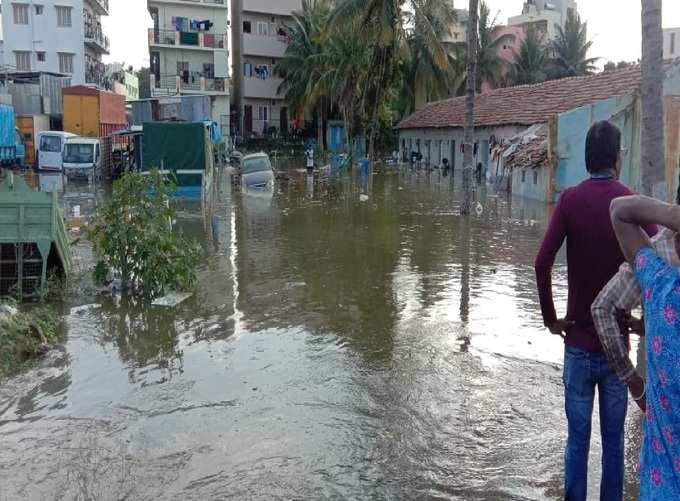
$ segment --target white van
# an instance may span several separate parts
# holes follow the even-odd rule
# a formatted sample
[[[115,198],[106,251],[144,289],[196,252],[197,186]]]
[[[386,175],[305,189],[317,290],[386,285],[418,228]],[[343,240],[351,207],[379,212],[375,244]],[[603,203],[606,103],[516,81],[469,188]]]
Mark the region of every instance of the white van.
[[[101,148],[99,139],[78,137],[72,137],[66,139],[63,155],[63,172],[66,177],[71,176],[84,176],[88,178],[94,180],[101,170]]]
[[[39,133],[38,142],[38,168],[42,170],[61,171],[63,166],[63,155],[65,144],[67,139],[77,135],[60,131],[44,131]]]

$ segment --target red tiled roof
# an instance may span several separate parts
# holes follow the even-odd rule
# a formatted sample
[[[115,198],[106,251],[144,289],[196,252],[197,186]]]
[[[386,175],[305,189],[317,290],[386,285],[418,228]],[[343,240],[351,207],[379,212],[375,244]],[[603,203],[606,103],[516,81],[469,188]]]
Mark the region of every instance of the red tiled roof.
[[[575,77],[550,81],[540,84],[518,86],[499,89],[477,96],[475,102],[475,126],[528,125],[547,122],[550,116],[607,98],[629,94],[639,88],[641,79],[641,68],[637,65],[632,67],[585,77]],[[462,96],[428,104],[422,109],[404,119],[397,125],[398,129],[464,127],[465,109],[465,97]]]

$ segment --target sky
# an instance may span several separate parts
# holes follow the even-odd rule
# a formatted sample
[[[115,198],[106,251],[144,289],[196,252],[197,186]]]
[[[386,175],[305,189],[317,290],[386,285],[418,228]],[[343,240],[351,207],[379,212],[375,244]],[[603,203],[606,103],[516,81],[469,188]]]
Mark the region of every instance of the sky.
[[[608,61],[636,61],[641,55],[641,27],[640,0],[579,0],[578,6],[582,19],[588,23],[589,37],[594,43],[590,56],[601,58],[598,66],[602,66]],[[111,54],[105,58],[106,62],[124,62],[138,68],[149,65],[147,30],[152,24],[146,6],[146,2],[142,0],[110,0],[110,16],[103,20],[105,32],[111,39]],[[498,14],[498,22],[504,24],[510,16],[521,14],[523,0],[487,0],[492,12]],[[663,27],[680,27],[680,0],[664,0]],[[455,8],[465,8],[467,0],[454,0]]]

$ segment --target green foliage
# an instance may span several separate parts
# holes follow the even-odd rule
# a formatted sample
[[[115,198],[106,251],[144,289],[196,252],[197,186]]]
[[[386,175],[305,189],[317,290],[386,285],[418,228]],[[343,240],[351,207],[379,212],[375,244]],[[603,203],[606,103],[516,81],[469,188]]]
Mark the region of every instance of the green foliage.
[[[533,84],[545,82],[548,77],[547,69],[549,60],[546,48],[542,42],[542,38],[535,29],[528,29],[526,33],[526,37],[521,45],[519,53],[515,54],[515,61],[512,68],[512,80],[515,85]]]
[[[588,58],[588,53],[593,43],[587,39],[587,23],[582,22],[579,15],[570,10],[564,27],[557,26],[557,37],[553,42],[551,47],[554,54],[551,66],[551,78],[560,78],[590,75],[595,71],[595,63],[599,58]]]
[[[2,298],[0,302],[0,377],[5,377],[15,371],[21,363],[39,355],[45,347],[45,343],[55,343],[58,339],[58,329],[59,323],[55,314],[50,308],[44,306],[34,307],[18,313],[12,316],[3,315],[4,308],[8,306],[14,308],[18,305],[13,299]]]
[[[173,231],[172,222],[176,215],[169,203],[169,196],[175,186],[155,170],[146,176],[139,173],[127,173],[115,182],[111,199],[99,209],[87,235],[94,245],[94,250],[98,260],[95,270],[95,278],[100,281],[110,274],[121,279],[124,288],[130,293],[150,300],[170,290],[179,290],[192,287],[196,279],[196,270],[202,257],[199,245],[188,241],[180,234]]]
[[[480,90],[483,82],[488,82],[494,87],[498,87],[507,64],[498,54],[499,47],[504,44],[515,41],[514,35],[507,34],[500,36],[496,36],[497,22],[497,17],[492,17],[488,4],[484,1],[480,2],[478,59],[476,80],[477,90]]]

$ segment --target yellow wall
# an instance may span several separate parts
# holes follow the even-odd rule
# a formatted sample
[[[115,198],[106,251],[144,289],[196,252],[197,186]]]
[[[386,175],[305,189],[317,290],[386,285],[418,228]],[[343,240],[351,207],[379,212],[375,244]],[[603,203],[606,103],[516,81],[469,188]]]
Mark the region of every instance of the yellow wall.
[[[63,98],[64,112],[63,125],[64,131],[87,137],[99,137],[100,133],[99,101],[97,96],[64,95]]]

